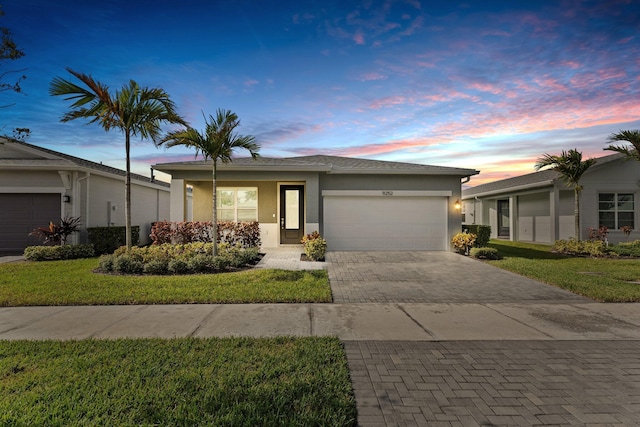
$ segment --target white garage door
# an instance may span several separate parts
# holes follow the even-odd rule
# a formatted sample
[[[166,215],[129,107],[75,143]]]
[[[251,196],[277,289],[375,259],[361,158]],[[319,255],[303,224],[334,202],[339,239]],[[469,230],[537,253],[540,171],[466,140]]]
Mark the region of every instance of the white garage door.
[[[36,228],[48,226],[50,221],[58,223],[61,217],[61,197],[60,193],[48,194],[10,194],[2,193],[0,197],[0,255],[10,253],[21,254],[26,246],[42,244],[41,240],[28,234]]]
[[[328,244],[328,250],[447,250],[447,197],[363,196],[324,196],[323,203],[324,236]]]

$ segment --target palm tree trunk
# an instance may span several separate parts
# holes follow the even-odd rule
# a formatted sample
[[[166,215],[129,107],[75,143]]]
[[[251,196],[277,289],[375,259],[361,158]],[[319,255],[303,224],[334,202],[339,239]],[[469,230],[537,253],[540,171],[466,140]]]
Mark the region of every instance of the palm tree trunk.
[[[575,230],[575,238],[576,240],[580,240],[580,211],[579,206],[580,188],[576,187],[574,190],[575,199],[574,208]]]
[[[217,167],[216,160],[214,157],[213,161],[213,165],[212,196],[212,207],[213,215],[212,213],[213,223],[213,231],[214,233],[213,238],[213,242],[212,255],[217,257],[217,237],[218,233],[217,216]]]
[[[126,159],[126,168],[125,189],[126,193],[125,198],[125,236],[127,251],[130,251],[132,247],[131,215],[131,183],[130,160],[130,131],[126,129],[125,133]]]

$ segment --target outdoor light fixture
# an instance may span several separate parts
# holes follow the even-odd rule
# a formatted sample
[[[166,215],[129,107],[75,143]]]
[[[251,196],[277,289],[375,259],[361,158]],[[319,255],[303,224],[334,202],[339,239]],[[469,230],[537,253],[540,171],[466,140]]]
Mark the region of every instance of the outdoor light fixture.
[[[70,203],[70,199],[71,200],[69,195],[64,195],[63,198],[63,202],[66,203]]]
[[[461,208],[461,203],[459,199],[457,199],[454,204],[454,208],[457,210],[460,210]]]

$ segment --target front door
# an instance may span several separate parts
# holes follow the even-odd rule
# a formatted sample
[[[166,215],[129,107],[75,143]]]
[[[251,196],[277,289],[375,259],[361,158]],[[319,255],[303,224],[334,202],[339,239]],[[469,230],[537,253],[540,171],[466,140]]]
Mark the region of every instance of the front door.
[[[304,186],[300,185],[282,185],[280,188],[280,244],[299,244],[304,235]]]
[[[509,199],[505,200],[498,200],[497,203],[498,227],[498,237],[503,238],[510,238],[510,220],[509,203]]]

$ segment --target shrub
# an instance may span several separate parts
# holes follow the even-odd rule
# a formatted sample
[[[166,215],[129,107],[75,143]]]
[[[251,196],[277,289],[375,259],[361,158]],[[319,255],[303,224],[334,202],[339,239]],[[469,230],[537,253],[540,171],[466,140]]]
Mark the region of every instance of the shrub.
[[[173,243],[184,244],[196,242],[213,242],[213,227],[212,222],[175,222],[161,221],[153,224],[150,236],[154,245],[158,245],[166,243]],[[259,247],[261,243],[259,223],[256,221],[251,222],[219,222],[217,229],[217,241],[220,243],[228,243],[232,245],[240,244],[244,248],[255,247]]]
[[[310,259],[314,261],[319,261],[324,259],[327,247],[327,243],[325,239],[320,237],[307,241],[304,245],[304,252],[306,256]]]
[[[553,249],[560,253],[570,255],[587,255],[595,257],[606,255],[608,251],[606,244],[603,240],[583,241],[571,239],[569,240],[559,240],[554,243]]]
[[[112,253],[118,248],[126,244],[126,227],[117,227],[92,227],[87,229],[89,243],[93,244],[96,254],[99,255],[108,253]],[[139,226],[132,226],[132,245],[136,246],[139,242]]]
[[[468,255],[470,249],[474,244],[476,240],[476,235],[471,233],[462,232],[456,234],[452,239],[452,243],[456,251],[461,254]]]
[[[184,259],[178,258],[174,259],[172,259],[168,264],[168,268],[169,272],[176,274],[185,274],[189,272],[190,272],[189,267],[187,263]]]
[[[168,262],[163,259],[153,259],[144,264],[143,270],[144,274],[151,275],[164,275],[169,272],[168,267]]]
[[[609,246],[609,251],[616,254],[620,256],[636,257],[640,257],[640,240],[636,240],[631,242],[622,242],[616,245]]]
[[[480,259],[495,260],[502,259],[498,252],[497,249],[488,247],[473,247],[470,252],[470,256]]]
[[[24,253],[25,259],[32,261],[59,260],[75,259],[82,258],[87,258],[95,256],[93,245],[65,245],[63,246],[32,246],[25,248]]]
[[[51,220],[48,226],[44,227],[38,227],[29,234],[43,239],[45,244],[50,243],[61,245],[65,245],[69,236],[74,233],[79,231],[80,219],[79,217],[64,216],[66,218],[61,218],[59,224],[54,224]]]
[[[115,256],[112,254],[104,254],[106,255],[101,255],[99,258],[99,266],[103,271],[110,272],[114,271],[114,262]]]
[[[135,256],[128,254],[124,254],[114,258],[113,264],[113,268],[115,272],[126,274],[142,274],[144,271],[144,265],[141,259]]]
[[[187,267],[189,271],[196,273],[201,273],[213,270],[213,256],[204,254],[196,254],[188,259],[187,263]]]
[[[463,232],[467,232],[476,235],[476,240],[474,244],[475,247],[484,247],[488,244],[491,237],[491,226],[485,225],[471,224],[469,225],[463,225]]]
[[[608,227],[602,225],[597,229],[590,227],[588,228],[589,236],[589,240],[592,241],[598,240],[601,241],[606,241],[609,233]]]

